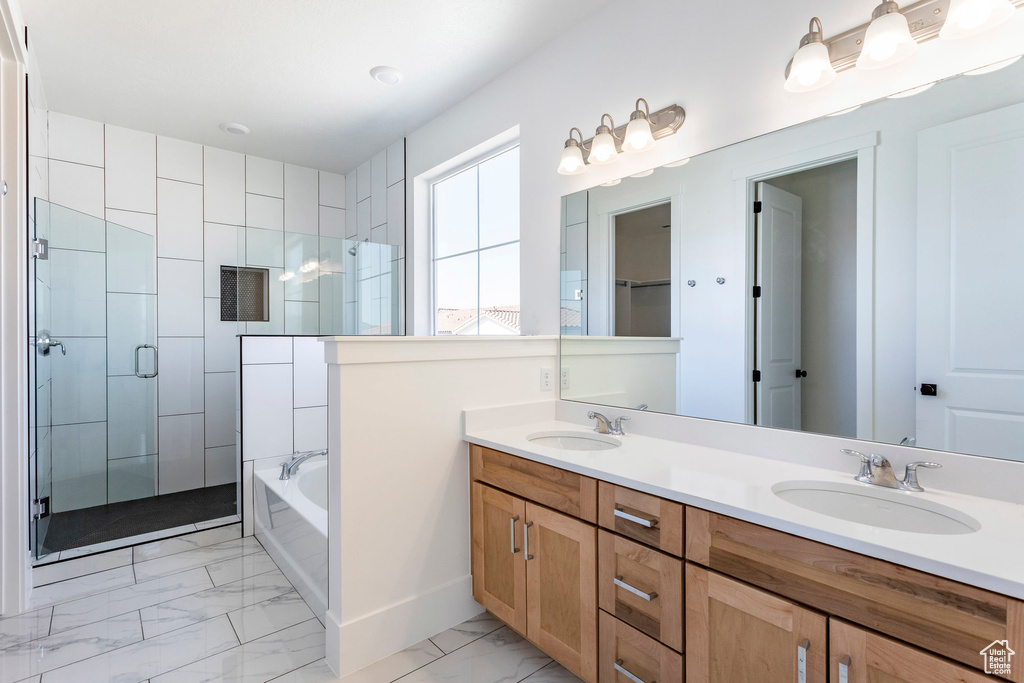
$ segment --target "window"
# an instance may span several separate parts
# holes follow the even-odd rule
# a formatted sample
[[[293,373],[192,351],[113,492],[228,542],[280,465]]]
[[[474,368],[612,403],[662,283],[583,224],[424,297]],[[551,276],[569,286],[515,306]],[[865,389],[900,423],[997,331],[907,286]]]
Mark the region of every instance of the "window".
[[[520,335],[520,284],[519,147],[515,146],[465,168],[433,184],[431,197],[433,214],[433,271],[434,331],[436,335]]]

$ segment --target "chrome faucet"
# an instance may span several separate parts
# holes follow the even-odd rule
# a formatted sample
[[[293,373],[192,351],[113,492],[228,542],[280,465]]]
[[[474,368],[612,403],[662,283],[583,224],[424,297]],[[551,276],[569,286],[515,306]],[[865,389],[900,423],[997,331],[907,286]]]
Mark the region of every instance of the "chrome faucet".
[[[940,464],[932,462],[921,461],[909,463],[906,467],[904,476],[902,480],[895,476],[890,462],[883,456],[876,454],[867,455],[850,449],[841,449],[842,453],[861,458],[861,468],[855,479],[860,482],[877,486],[907,491],[924,492],[918,481],[917,472],[918,467],[931,468],[942,468]]]
[[[290,479],[292,474],[296,472],[301,464],[310,458],[322,455],[326,455],[328,451],[325,449],[321,450],[315,450],[303,452],[294,452],[289,462],[281,462],[282,471],[278,479],[286,481]]]
[[[588,414],[588,419],[597,419],[597,425],[594,430],[601,434],[606,434],[620,436],[625,434],[622,428],[622,422],[632,419],[627,416],[622,416],[612,421],[602,414],[591,410]]]

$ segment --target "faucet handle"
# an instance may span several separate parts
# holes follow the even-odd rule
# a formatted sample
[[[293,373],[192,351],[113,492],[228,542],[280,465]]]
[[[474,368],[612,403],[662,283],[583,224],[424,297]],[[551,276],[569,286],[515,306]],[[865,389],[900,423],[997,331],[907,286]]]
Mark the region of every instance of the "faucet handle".
[[[871,473],[872,457],[858,451],[850,449],[841,449],[840,452],[844,454],[859,457],[861,461],[861,469],[855,479],[864,482],[870,482],[871,478]]]
[[[942,468],[942,465],[934,462],[923,461],[911,462],[906,466],[906,470],[902,484],[902,488],[913,491],[920,492],[924,490],[919,484],[917,476],[917,469],[920,467],[935,469]]]
[[[611,433],[617,435],[623,435],[625,434],[622,428],[622,421],[628,421],[632,419],[628,416],[620,416],[615,420],[613,428]]]

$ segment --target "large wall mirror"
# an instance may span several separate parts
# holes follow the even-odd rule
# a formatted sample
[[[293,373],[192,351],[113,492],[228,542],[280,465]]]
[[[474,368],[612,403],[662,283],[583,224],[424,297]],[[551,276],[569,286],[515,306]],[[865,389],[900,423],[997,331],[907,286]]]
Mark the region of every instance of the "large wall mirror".
[[[1022,60],[997,70],[981,70],[750,140],[562,198],[561,355],[565,399],[1024,461],[1024,220],[1024,64]]]

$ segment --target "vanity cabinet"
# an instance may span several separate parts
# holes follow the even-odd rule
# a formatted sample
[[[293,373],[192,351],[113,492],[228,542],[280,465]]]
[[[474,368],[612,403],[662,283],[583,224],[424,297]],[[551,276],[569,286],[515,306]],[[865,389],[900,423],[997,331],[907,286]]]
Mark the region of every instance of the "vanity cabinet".
[[[523,525],[526,515],[526,505],[524,500],[473,481],[471,490],[472,564],[474,598],[490,612],[519,632],[525,634],[527,629],[525,555],[523,551]]]
[[[687,634],[686,679],[688,683],[730,683],[742,681],[757,681],[761,683],[825,683],[827,679],[827,617],[820,613],[689,563],[686,567],[686,630]]]

